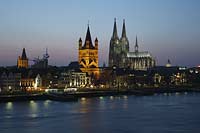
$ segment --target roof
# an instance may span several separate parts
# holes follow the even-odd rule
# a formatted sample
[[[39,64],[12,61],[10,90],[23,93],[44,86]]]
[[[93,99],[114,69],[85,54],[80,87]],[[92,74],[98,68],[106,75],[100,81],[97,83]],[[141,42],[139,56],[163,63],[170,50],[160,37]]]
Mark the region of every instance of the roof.
[[[22,58],[24,60],[28,59],[27,58],[25,50],[25,48],[23,48],[22,55],[21,59]]]
[[[113,32],[112,39],[120,39],[118,38],[117,29],[116,18],[114,19],[114,23]]]
[[[86,46],[86,42],[89,41],[89,49],[94,49],[96,47],[93,46],[90,32],[89,25],[88,27],[85,40],[84,46],[81,48],[86,49],[87,47]]]
[[[143,52],[128,52],[127,55],[128,58],[141,58],[148,57],[152,57],[152,56],[149,52],[145,51]]]
[[[125,20],[124,18],[123,22],[122,35],[121,37],[124,38],[126,38],[126,29],[125,24]]]

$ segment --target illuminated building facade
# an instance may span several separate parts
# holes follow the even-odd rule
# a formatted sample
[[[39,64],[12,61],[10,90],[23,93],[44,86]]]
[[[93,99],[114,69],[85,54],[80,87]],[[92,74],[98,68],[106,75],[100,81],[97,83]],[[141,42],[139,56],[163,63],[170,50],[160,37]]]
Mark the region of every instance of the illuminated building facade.
[[[91,85],[91,78],[87,75],[88,74],[80,71],[68,71],[70,72],[65,72],[61,73],[61,75],[59,81],[59,88],[63,88],[74,87],[80,88],[87,87]]]
[[[84,45],[82,45],[82,40],[80,37],[79,42],[79,63],[81,71],[86,73],[91,76],[95,76],[93,77],[97,78],[99,77],[98,58],[98,40],[96,37],[95,41],[95,45],[93,45],[90,32],[89,25],[87,31]]]
[[[21,83],[20,84],[22,89],[25,90],[31,91],[32,90],[38,90],[42,89],[43,85],[42,87],[42,79],[40,75],[41,74],[34,75],[36,74],[30,75],[29,73],[28,77],[24,77],[21,79]]]
[[[17,62],[17,67],[20,68],[28,68],[28,59],[26,55],[25,48],[23,48],[22,55],[23,56],[19,56]]]

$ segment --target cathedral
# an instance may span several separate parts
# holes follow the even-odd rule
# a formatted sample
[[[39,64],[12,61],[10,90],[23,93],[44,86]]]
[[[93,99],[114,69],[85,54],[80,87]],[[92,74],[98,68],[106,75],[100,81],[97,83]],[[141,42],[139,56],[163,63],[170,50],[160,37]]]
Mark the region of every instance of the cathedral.
[[[127,37],[126,32],[125,20],[123,20],[122,34],[120,39],[118,36],[117,29],[116,19],[114,20],[114,24],[113,33],[110,41],[109,56],[109,67],[111,67],[115,66],[119,68],[130,68],[136,70],[146,70],[154,66],[155,66],[155,61],[151,54],[147,51],[142,51],[140,52],[138,48],[139,48],[137,38],[136,36],[135,49],[135,51],[133,52],[129,52],[129,41]]]
[[[25,48],[23,48],[22,55],[23,56],[19,56],[17,62],[17,67],[20,68],[28,68],[28,59],[26,55]]]
[[[93,76],[96,78],[100,77],[99,76],[98,58],[98,39],[96,38],[94,42],[95,45],[93,45],[91,37],[89,25],[88,26],[87,31],[84,44],[82,44],[82,40],[80,37],[79,42],[79,63],[81,71],[84,72],[88,73],[88,75]]]

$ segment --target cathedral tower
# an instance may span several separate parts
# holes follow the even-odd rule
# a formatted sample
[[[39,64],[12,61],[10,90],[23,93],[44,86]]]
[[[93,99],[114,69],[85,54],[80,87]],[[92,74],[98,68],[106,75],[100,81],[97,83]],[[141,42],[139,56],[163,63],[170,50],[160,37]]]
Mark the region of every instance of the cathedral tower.
[[[113,34],[110,41],[109,58],[109,67],[111,67],[115,66],[121,68],[123,68],[127,66],[126,62],[127,58],[126,58],[127,56],[128,51],[129,53],[129,43],[128,39],[126,35],[126,31],[125,20],[123,20],[122,34],[120,40],[117,33],[117,29],[116,20],[115,18],[114,23]]]
[[[122,46],[122,52],[127,53],[129,52],[129,42],[127,37],[126,34],[125,20],[124,18],[123,22],[122,35],[120,39],[120,42]]]
[[[26,55],[25,48],[23,48],[22,54],[23,55],[18,57],[17,66],[19,68],[28,68],[28,59]]]
[[[82,40],[80,37],[79,42],[79,62],[80,68],[82,72],[85,72],[92,76],[95,76],[95,78],[98,78],[99,74],[98,61],[98,39],[96,38],[94,43],[96,44],[94,45],[93,45],[91,37],[89,25],[88,26],[87,31],[85,39],[85,42],[83,46],[82,44]]]
[[[118,35],[117,30],[116,18],[115,17],[114,22],[113,33],[110,41],[109,56],[109,67],[118,66],[119,66],[120,59],[119,59],[121,51],[121,48]]]
[[[128,39],[126,35],[126,32],[125,19],[123,21],[122,34],[120,39],[121,49],[121,61],[119,65],[119,67],[123,68],[127,67],[127,62],[126,64],[127,57],[126,59],[127,55],[128,51],[129,53],[129,43]]]

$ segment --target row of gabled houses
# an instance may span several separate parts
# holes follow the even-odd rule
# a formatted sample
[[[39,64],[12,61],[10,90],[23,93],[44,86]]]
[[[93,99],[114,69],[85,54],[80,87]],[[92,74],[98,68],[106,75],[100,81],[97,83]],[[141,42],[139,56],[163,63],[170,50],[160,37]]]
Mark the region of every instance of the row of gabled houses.
[[[13,91],[18,91],[33,90],[37,90],[42,88],[42,79],[39,73],[33,73],[29,72],[27,75],[26,72],[17,71],[9,70],[5,70],[0,72],[0,91],[12,92]]]

